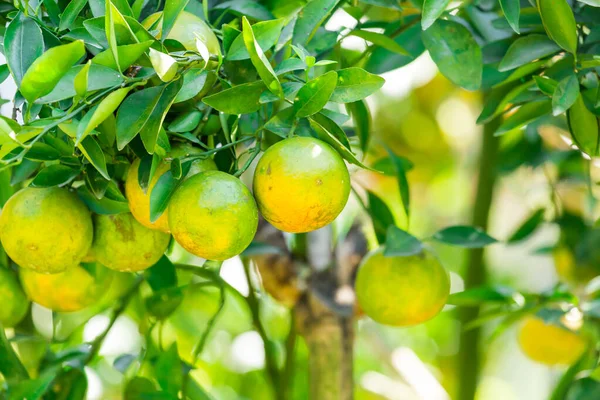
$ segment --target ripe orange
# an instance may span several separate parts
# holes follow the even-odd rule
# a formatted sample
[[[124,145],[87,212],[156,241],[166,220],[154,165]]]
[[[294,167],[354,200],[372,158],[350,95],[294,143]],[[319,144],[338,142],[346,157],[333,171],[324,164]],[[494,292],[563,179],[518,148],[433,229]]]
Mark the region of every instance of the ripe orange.
[[[564,327],[547,323],[540,318],[536,317],[527,317],[520,329],[518,339],[521,348],[526,355],[533,360],[548,365],[571,365],[581,357],[587,346],[587,341],[579,334]]]
[[[253,189],[259,209],[265,219],[280,230],[293,233],[313,231],[329,224],[340,214],[347,202],[350,191],[350,178],[347,167],[338,153],[327,144],[317,139],[305,137],[293,137],[279,142],[267,149],[258,163],[254,177]]]
[[[109,268],[119,271],[133,272],[143,270],[150,267],[156,263],[164,253],[169,243],[170,235],[159,231],[147,228],[135,220],[129,212],[115,215],[94,215],[94,239],[92,247],[93,255],[97,261]]]
[[[168,209],[154,222],[150,222],[150,200],[151,192],[162,175],[170,169],[170,161],[164,161],[159,164],[152,179],[149,183],[146,193],[140,186],[138,180],[138,173],[140,160],[136,159],[129,169],[125,184],[126,196],[129,202],[130,211],[136,219],[140,223],[148,228],[155,229],[169,233],[170,231],[168,224]],[[216,163],[210,158],[194,161],[187,176],[189,177],[203,171],[212,170],[217,170]],[[203,151],[188,144],[179,144],[174,146],[167,156],[170,158],[177,158],[192,154],[197,154]]]
[[[189,252],[200,257],[211,260],[224,260],[240,254],[252,241],[256,232],[258,223],[258,213],[255,202],[250,192],[239,179],[221,171],[208,171],[197,174],[186,180],[174,194],[169,205],[169,225],[176,241]]]
[[[29,306],[29,302],[17,280],[15,274],[4,267],[0,267],[0,297],[1,301],[0,312],[0,322],[4,328],[12,327],[21,321],[27,313]]]
[[[54,311],[61,312],[72,312],[81,310],[98,302],[109,288],[114,273],[98,263],[91,263],[71,267],[59,274],[42,274],[22,268],[20,274],[23,287],[28,297],[34,302]]]
[[[422,323],[436,316],[441,310],[445,304],[450,292],[450,282],[448,273],[435,256],[426,251],[420,254],[406,257],[385,257],[382,247],[366,256],[359,268],[355,284],[357,299],[360,307],[367,316],[380,323],[395,326],[409,326]]]
[[[89,211],[81,200],[74,194],[65,189],[56,187],[46,188],[36,188],[28,187],[17,192],[8,200],[3,209],[0,218],[0,235],[3,246],[9,256],[21,267],[28,268],[41,273],[59,273],[69,267],[77,265],[87,254],[92,241],[93,232],[92,219]]]

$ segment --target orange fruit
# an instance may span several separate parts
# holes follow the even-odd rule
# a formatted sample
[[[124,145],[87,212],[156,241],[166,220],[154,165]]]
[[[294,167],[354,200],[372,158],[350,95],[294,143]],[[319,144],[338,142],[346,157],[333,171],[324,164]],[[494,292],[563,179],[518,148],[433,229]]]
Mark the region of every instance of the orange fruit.
[[[279,142],[268,148],[258,162],[254,177],[253,188],[259,209],[266,220],[280,230],[293,233],[313,231],[329,224],[340,214],[347,202],[350,191],[350,178],[348,170],[340,155],[329,145],[317,139],[305,137],[293,137]]]
[[[113,275],[111,271],[96,262],[89,264],[83,264],[67,268],[64,272],[56,274],[42,274],[22,268],[20,274],[23,287],[28,297],[34,302],[54,311],[61,312],[72,312],[81,310],[98,302],[109,288]]]
[[[151,267],[161,258],[168,246],[170,239],[170,234],[147,228],[141,224],[129,213],[123,213],[114,215],[94,215],[94,239],[92,247],[93,255],[98,262],[107,267],[122,272],[135,272]]]
[[[138,179],[138,172],[140,164],[140,160],[136,159],[129,169],[125,184],[126,197],[128,199],[130,210],[136,220],[146,227],[169,233],[170,231],[168,224],[168,209],[154,222],[150,222],[150,202],[151,192],[162,175],[170,170],[170,161],[163,160],[157,167],[152,179],[150,181],[146,192],[140,187]],[[168,158],[178,158],[188,155],[202,153],[201,149],[192,146],[188,144],[178,144],[173,146],[172,150],[167,155]],[[189,177],[203,171],[212,170],[217,170],[216,163],[210,158],[194,161],[187,176]]]
[[[530,359],[550,366],[559,365],[571,365],[580,358],[587,347],[587,341],[579,334],[564,327],[547,323],[539,317],[527,317],[520,328],[518,336],[518,341],[522,350]]]
[[[3,246],[9,256],[21,267],[28,268],[41,273],[56,273],[64,271],[68,267],[78,265],[87,254],[92,242],[93,230],[92,219],[89,211],[83,202],[73,193],[65,189],[56,187],[46,188],[39,188],[27,187],[14,194],[7,202],[2,210],[0,218],[0,235]]]
[[[435,256],[426,251],[420,254],[406,257],[385,257],[382,247],[367,255],[359,267],[355,284],[357,300],[360,307],[365,314],[377,322],[387,325],[398,326],[409,326],[422,323],[436,316],[442,309],[445,304],[450,292],[450,281],[448,273]]]
[[[29,302],[18,281],[14,273],[3,267],[0,267],[0,297],[1,301],[0,312],[0,322],[4,328],[12,327],[19,323],[26,315],[29,307]]]
[[[169,204],[169,224],[174,238],[185,249],[196,256],[211,260],[225,260],[240,254],[252,241],[256,232],[258,224],[258,213],[255,202],[250,192],[239,179],[223,172],[217,171],[208,171],[197,174],[186,180],[174,194]]]

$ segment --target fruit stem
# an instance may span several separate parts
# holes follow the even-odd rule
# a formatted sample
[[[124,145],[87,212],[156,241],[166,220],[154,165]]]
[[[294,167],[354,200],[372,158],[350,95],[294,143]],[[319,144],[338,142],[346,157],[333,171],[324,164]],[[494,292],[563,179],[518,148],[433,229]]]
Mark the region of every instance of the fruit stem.
[[[0,323],[0,371],[6,380],[15,380],[17,381],[29,379],[29,376],[27,371],[21,362],[7,338],[3,327]]]
[[[487,231],[489,215],[497,176],[497,156],[499,145],[499,139],[494,134],[501,121],[497,118],[484,125],[484,129],[479,161],[479,173],[476,190],[476,195],[471,224]],[[481,355],[479,351],[481,335],[480,327],[466,330],[465,326],[477,319],[480,312],[480,307],[464,307],[459,310],[459,318],[461,323],[460,346],[458,357],[457,374],[459,381],[457,400],[471,400],[475,398],[481,364]],[[486,280],[486,272],[484,262],[484,248],[470,250],[467,257],[467,262],[464,273],[464,280],[465,290],[482,285]]]

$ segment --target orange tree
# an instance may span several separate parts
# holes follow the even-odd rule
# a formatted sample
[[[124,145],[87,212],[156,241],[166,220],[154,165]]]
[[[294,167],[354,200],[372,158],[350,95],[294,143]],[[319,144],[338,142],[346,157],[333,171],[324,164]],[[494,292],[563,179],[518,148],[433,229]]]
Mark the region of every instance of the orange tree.
[[[556,199],[554,210],[537,210],[508,241],[525,240],[545,219],[561,227],[561,241],[553,248],[564,284],[545,294],[529,294],[498,286],[486,286],[482,248],[498,241],[485,233],[496,176],[522,166],[553,168],[552,184],[569,179],[587,179],[588,163],[598,152],[600,5],[597,0],[477,0],[450,7],[449,0],[361,0],[223,1],[169,0],[17,0],[0,4],[3,25],[3,79],[12,78],[18,87],[11,118],[0,117],[0,153],[3,211],[0,220],[0,236],[4,250],[0,273],[1,321],[11,335],[0,329],[0,369],[3,391],[11,398],[84,398],[88,386],[83,367],[104,361],[98,350],[120,314],[132,311],[146,340],[142,352],[116,357],[112,366],[124,375],[123,396],[127,399],[212,398],[193,374],[215,322],[229,299],[241,297],[217,274],[222,260],[241,255],[251,292],[243,299],[264,345],[269,398],[290,398],[296,333],[305,339],[310,355],[310,397],[317,399],[352,399],[352,342],[355,317],[363,313],[381,323],[402,326],[420,323],[436,315],[449,299],[449,275],[426,242],[400,228],[383,200],[351,183],[348,165],[396,176],[406,217],[410,221],[409,160],[370,140],[370,113],[365,99],[385,84],[379,74],[406,65],[427,50],[443,75],[462,89],[483,91],[485,102],[478,122],[485,124],[477,193],[471,224],[447,227],[425,239],[471,249],[464,274],[467,291],[450,296],[450,303],[459,305],[464,329],[459,357],[460,399],[473,399],[479,364],[479,325],[491,318],[504,318],[501,328],[526,316],[519,339],[527,355],[543,363],[571,365],[554,392],[555,399],[574,398],[599,385],[580,371],[592,371],[597,361],[594,320],[598,314],[591,278],[598,275],[593,213],[567,209]],[[40,339],[27,308],[27,298],[59,314],[88,309],[75,332],[96,313],[109,314],[107,329],[87,344],[76,334],[43,343],[42,354],[31,361],[21,343]],[[153,333],[185,303],[187,294],[215,287],[219,303],[192,347],[176,342],[166,351]],[[291,309],[296,321],[284,343],[270,337],[261,319],[262,296],[251,278],[253,265],[260,271],[264,289]],[[331,225],[352,195],[363,207],[368,218],[333,235]],[[570,131],[568,151],[551,147],[537,134],[542,125]],[[206,261],[202,267],[173,263],[169,256],[175,243]],[[341,9],[354,19],[351,26],[326,30],[326,22]],[[366,50],[359,53],[341,45],[350,35],[366,41]],[[371,226],[375,236],[368,244],[359,225]],[[238,178],[253,177],[253,192]],[[496,304],[480,316],[481,303]],[[363,164],[369,152],[377,162]]]

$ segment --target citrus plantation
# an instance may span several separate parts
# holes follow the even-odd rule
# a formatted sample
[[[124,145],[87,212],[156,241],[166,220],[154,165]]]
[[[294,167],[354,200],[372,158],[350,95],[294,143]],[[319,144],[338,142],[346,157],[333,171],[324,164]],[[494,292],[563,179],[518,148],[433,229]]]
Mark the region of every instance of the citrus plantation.
[[[600,399],[599,348],[598,156],[600,103],[600,3],[596,0],[409,0],[231,0],[17,0],[0,3],[3,115],[0,121],[0,399],[332,399],[553,399]],[[8,83],[15,88],[10,97],[3,90]]]

